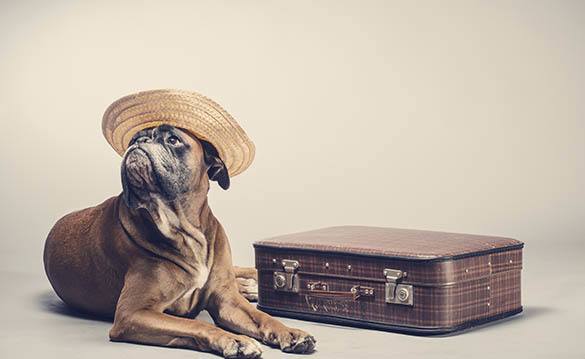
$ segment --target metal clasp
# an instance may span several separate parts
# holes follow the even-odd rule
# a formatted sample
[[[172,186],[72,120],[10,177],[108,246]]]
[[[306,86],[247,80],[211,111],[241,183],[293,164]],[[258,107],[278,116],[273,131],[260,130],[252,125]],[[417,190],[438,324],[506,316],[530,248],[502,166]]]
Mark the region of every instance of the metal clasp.
[[[351,287],[350,291],[353,295],[355,300],[361,297],[374,297],[374,289],[375,288],[358,285]]]
[[[391,304],[398,304],[412,306],[413,304],[413,285],[398,284],[402,279],[406,277],[407,273],[400,270],[390,269],[384,269],[384,276],[386,277],[385,290],[385,302]]]
[[[324,282],[319,281],[317,282],[311,282],[307,283],[307,289],[310,291],[320,290],[321,291],[327,291],[330,289],[329,288],[328,284]]]
[[[273,286],[275,290],[298,293],[299,289],[299,283],[297,271],[300,265],[298,261],[294,260],[283,259],[281,263],[284,271],[275,271],[273,275]]]

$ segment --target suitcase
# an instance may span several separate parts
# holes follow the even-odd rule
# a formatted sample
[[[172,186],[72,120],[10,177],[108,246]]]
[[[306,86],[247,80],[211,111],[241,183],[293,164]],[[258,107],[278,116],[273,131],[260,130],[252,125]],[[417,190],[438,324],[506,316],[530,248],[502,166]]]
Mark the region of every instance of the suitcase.
[[[269,314],[307,320],[424,335],[448,334],[522,312],[521,296],[522,242],[511,238],[414,230],[356,226],[341,226],[285,235],[255,242],[255,260],[259,281],[259,293],[258,308]]]

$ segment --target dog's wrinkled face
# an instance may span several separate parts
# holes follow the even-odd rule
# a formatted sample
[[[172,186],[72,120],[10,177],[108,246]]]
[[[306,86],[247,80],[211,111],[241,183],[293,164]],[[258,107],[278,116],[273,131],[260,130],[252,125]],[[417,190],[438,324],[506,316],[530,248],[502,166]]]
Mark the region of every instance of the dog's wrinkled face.
[[[162,125],[155,128],[145,129],[135,134],[131,141],[122,161],[121,171],[123,188],[123,197],[129,208],[137,208],[149,201],[155,196],[166,202],[174,201],[180,196],[196,190],[202,183],[206,184],[207,178],[218,182],[223,189],[229,188],[229,175],[227,169],[213,145],[197,138],[187,132],[169,125]]]

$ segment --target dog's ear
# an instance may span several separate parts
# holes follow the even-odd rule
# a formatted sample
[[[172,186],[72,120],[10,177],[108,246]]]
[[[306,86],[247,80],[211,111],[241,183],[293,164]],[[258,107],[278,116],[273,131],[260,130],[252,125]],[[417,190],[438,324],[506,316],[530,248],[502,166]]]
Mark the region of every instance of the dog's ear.
[[[213,181],[217,181],[220,187],[225,190],[229,189],[230,184],[230,180],[228,170],[224,163],[220,157],[215,147],[210,143],[204,140],[200,140],[204,153],[204,160],[207,167],[207,172],[209,179]]]

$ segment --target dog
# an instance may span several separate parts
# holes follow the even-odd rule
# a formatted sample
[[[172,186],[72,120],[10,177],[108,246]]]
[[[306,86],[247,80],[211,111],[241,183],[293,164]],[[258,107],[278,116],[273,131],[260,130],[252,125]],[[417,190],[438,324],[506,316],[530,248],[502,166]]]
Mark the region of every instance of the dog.
[[[122,193],[96,206],[71,213],[58,220],[48,235],[44,252],[45,271],[54,290],[66,304],[81,311],[113,318],[113,325],[109,333],[110,340],[162,346],[186,348],[217,353],[227,358],[256,358],[261,356],[262,349],[258,341],[294,353],[312,353],[315,348],[315,338],[302,330],[291,328],[251,305],[243,295],[254,298],[254,292],[245,289],[256,274],[254,269],[234,268],[227,235],[208,205],[207,194],[212,180],[225,190],[230,186],[229,173],[214,146],[184,130],[168,125],[161,125],[135,133],[124,155],[121,167]],[[209,312],[217,326],[193,318],[203,309]]]

